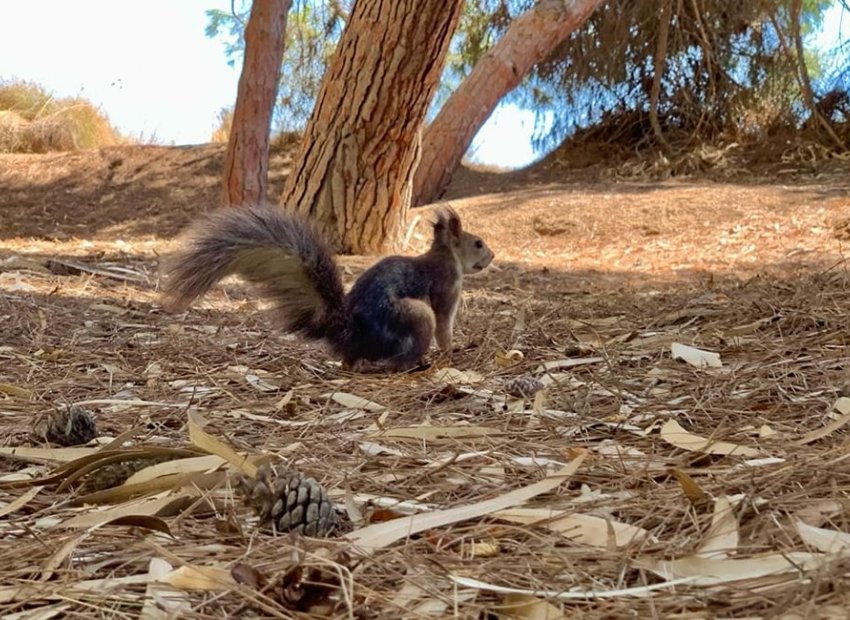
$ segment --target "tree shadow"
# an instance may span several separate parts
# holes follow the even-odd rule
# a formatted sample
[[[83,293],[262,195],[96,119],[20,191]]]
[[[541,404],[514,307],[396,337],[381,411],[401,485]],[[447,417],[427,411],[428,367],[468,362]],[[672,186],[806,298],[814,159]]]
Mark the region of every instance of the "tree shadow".
[[[123,146],[84,151],[43,155],[0,155],[0,238],[70,239],[110,235],[117,238],[129,236],[166,237],[174,235],[188,223],[218,205],[225,146],[220,143],[190,146]],[[714,182],[697,179],[671,182],[617,182],[601,181],[583,171],[534,166],[524,170],[507,173],[489,172],[462,167],[458,170],[442,202],[480,196],[476,204],[507,211],[519,201],[543,199],[560,192],[596,196],[601,194],[625,197],[686,188],[711,186]],[[846,195],[850,188],[847,174],[799,180],[782,191],[811,195],[819,199]],[[270,156],[270,201],[277,202],[285,184],[293,151],[291,144],[281,143],[273,146]],[[747,187],[768,186],[767,181],[753,178],[750,182],[737,181],[725,185]]]
[[[1,156],[0,161],[0,188],[0,235],[4,238],[26,237],[63,240],[72,237],[90,238],[98,235],[129,236],[172,236],[195,217],[218,206],[225,149],[223,143],[190,146],[123,146],[76,152],[31,156]],[[289,151],[277,146],[271,151],[270,200],[277,200],[288,172]]]
[[[766,406],[798,410],[810,401],[797,400],[809,393],[833,395],[850,381],[845,361],[850,335],[846,327],[850,303],[850,271],[847,266],[811,261],[808,265],[775,263],[757,266],[766,275],[744,278],[734,271],[677,273],[663,278],[638,273],[527,267],[510,261],[467,279],[456,328],[455,353],[438,364],[477,371],[495,380],[524,373],[539,374],[540,363],[566,357],[602,357],[625,372],[646,374],[659,364],[669,364],[672,341],[717,351],[730,369],[760,365],[773,380],[746,389],[760,391]],[[0,382],[32,393],[27,411],[50,409],[55,404],[89,399],[134,398],[154,403],[183,402],[186,390],[215,388],[214,394],[230,408],[278,402],[288,391],[309,385],[362,394],[404,399],[414,378],[353,375],[342,370],[320,344],[306,342],[282,332],[267,304],[260,303],[252,290],[234,279],[222,283],[182,314],[169,314],[159,306],[155,261],[140,255],[124,258],[148,279],[141,283],[94,274],[40,275],[25,271],[0,273],[0,313],[4,336],[0,353]],[[678,396],[712,399],[735,388],[735,372],[706,378],[682,365]],[[571,409],[593,367],[566,370],[576,383],[548,393],[549,407]],[[181,427],[184,418],[173,409],[148,409],[149,420]],[[103,427],[117,433],[133,424],[138,412],[106,416]],[[498,357],[511,348],[523,351],[524,359],[516,366],[500,367]],[[598,379],[614,391],[631,389],[615,377]],[[273,382],[270,388],[247,385],[246,373]],[[354,261],[347,283],[369,265]],[[801,379],[796,370],[800,364],[818,368]],[[435,387],[440,398],[454,398]],[[719,401],[721,410],[735,405]],[[40,261],[50,256],[29,256]]]

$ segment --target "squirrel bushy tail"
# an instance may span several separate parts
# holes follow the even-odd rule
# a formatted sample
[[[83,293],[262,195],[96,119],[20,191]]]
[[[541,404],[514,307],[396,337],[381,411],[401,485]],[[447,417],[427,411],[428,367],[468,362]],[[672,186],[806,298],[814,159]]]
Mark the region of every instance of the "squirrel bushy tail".
[[[304,219],[272,206],[257,206],[220,209],[209,214],[206,219],[191,229],[184,247],[166,266],[167,279],[163,290],[166,309],[179,312],[227,275],[237,274],[258,287],[261,294],[275,303],[286,330],[314,339],[325,340],[336,350],[344,348],[347,336],[345,306],[345,293],[333,252],[321,235]]]

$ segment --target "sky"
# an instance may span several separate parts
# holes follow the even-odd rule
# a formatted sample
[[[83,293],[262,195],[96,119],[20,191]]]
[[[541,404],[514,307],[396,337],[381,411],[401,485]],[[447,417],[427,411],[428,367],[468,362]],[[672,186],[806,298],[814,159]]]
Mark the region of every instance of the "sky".
[[[0,36],[0,79],[18,78],[37,82],[58,97],[82,95],[100,106],[118,129],[131,136],[154,137],[162,143],[186,144],[207,142],[216,125],[219,110],[235,101],[239,70],[227,65],[222,42],[205,36],[206,9],[230,10],[230,0],[148,0],[141,2],[106,0],[4,0],[2,10],[3,32]]]
[[[0,36],[0,79],[21,79],[36,82],[58,97],[83,96],[102,108],[114,126],[126,135],[165,144],[193,144],[207,142],[218,123],[219,110],[234,103],[240,68],[227,66],[223,42],[205,36],[208,9],[230,10],[230,0],[147,0],[143,3],[111,0],[29,0],[16,2],[4,0],[2,10],[3,32]],[[537,157],[529,140],[534,126],[534,115],[513,105],[500,105],[473,141],[471,160],[512,169],[529,163]],[[839,32],[850,33],[850,16],[837,9],[827,16],[818,42],[831,47],[839,38]]]

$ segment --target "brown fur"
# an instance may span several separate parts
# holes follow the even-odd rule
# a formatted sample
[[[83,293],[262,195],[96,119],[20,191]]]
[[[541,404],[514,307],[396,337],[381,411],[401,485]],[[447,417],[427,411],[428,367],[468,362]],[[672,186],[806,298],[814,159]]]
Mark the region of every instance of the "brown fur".
[[[263,295],[275,301],[285,329],[327,342],[346,367],[357,370],[374,365],[389,371],[404,371],[420,364],[435,336],[440,349],[449,350],[464,274],[479,272],[490,263],[494,255],[481,239],[464,231],[459,217],[451,208],[439,213],[433,225],[434,235],[431,247],[425,254],[413,257],[392,256],[384,258],[362,274],[346,296],[332,251],[311,225],[299,217],[272,207],[225,208],[210,215],[207,221],[191,229],[186,247],[168,263],[164,290],[165,308],[175,311],[183,309],[227,275],[238,274],[259,287]]]

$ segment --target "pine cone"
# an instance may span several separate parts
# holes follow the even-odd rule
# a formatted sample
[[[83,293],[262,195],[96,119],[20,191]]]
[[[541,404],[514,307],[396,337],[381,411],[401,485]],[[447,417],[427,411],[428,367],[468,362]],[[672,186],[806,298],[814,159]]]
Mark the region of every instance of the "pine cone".
[[[506,383],[505,388],[510,395],[521,398],[531,398],[539,391],[544,388],[544,384],[538,379],[530,375],[522,375],[511,380]]]
[[[86,444],[97,436],[96,423],[92,413],[80,406],[72,405],[61,407],[36,419],[33,428],[32,435],[36,441],[43,441],[64,446],[70,446]]]
[[[245,503],[253,508],[259,516],[261,526],[269,525],[277,531],[302,533],[309,536],[327,536],[334,532],[339,524],[339,519],[326,493],[316,480],[297,472],[286,472],[272,482],[268,468],[261,467],[256,478],[238,477],[238,487],[245,499]]]
[[[85,494],[92,493],[121,485],[133,475],[144,468],[175,459],[173,456],[146,456],[125,460],[110,462],[83,476],[78,490],[78,494]]]

